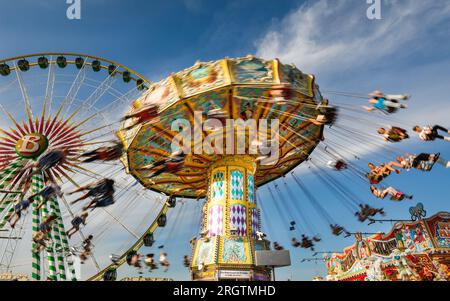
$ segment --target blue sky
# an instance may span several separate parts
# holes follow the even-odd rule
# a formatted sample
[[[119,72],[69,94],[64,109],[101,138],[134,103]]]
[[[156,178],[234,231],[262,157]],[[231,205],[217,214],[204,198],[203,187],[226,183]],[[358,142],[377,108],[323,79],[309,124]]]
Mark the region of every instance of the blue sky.
[[[0,58],[23,54],[47,51],[69,51],[102,56],[122,63],[154,81],[193,64],[198,60],[209,60],[254,54],[270,59],[276,57],[287,63],[295,63],[298,68],[306,72],[315,74],[321,89],[365,93],[378,89],[395,93],[409,93],[413,95],[409,109],[386,121],[383,117],[369,117],[381,124],[395,123],[408,127],[417,123],[450,125],[449,73],[450,67],[450,4],[445,0],[430,1],[400,0],[382,1],[382,20],[367,20],[366,15],[367,4],[365,0],[271,1],[260,0],[222,1],[190,0],[154,1],[82,0],[82,19],[70,21],[66,17],[66,5],[64,0],[33,1],[28,0],[1,3],[2,11],[9,12],[0,18],[0,36],[4,42],[0,43]],[[449,209],[446,184],[450,178],[447,170],[437,166],[432,173],[426,174],[413,171],[392,177],[389,183],[415,195],[413,203],[392,203],[373,199],[365,186],[356,180],[346,183],[363,201],[386,209],[388,218],[408,218],[407,208],[422,201],[430,214]],[[199,206],[193,203],[184,205],[184,219],[178,223],[165,244],[173,265],[171,271],[165,275],[179,280],[188,279],[188,271],[181,266],[181,257],[189,252],[187,243],[195,231],[198,219],[194,213]],[[306,165],[296,170],[317,197],[338,222],[342,223],[351,230],[372,231],[390,231],[391,224],[369,226],[359,224],[308,170]],[[314,225],[315,230],[321,233],[323,241],[316,249],[325,251],[339,250],[353,243],[353,239],[334,238],[330,235],[326,224],[314,211],[289,178],[288,182],[301,197],[296,201]],[[311,251],[291,250],[292,267],[279,270],[277,279],[309,280],[317,274],[325,275],[324,264],[300,264],[300,258],[311,257]],[[441,152],[443,157],[450,158],[450,144],[445,142],[425,143],[413,139],[396,147],[409,152]],[[264,227],[272,240],[277,240],[287,247],[291,234],[286,231],[288,221],[274,214],[269,223],[263,219]],[[110,235],[110,242],[97,246],[96,255],[102,263],[106,263],[110,244],[123,240],[118,246],[133,241],[128,235]],[[383,148],[363,149],[356,140],[352,149],[364,156],[364,161],[382,162]],[[262,187],[259,194],[265,212],[276,212],[266,188]],[[357,110],[364,101],[339,97],[324,93],[333,102],[354,105]],[[339,141],[332,131],[327,131],[325,135],[334,141]],[[136,210],[149,211],[148,204],[141,203]],[[372,134],[373,129],[361,123],[361,130]],[[126,268],[120,272],[124,274],[134,272]],[[351,120],[353,128],[359,121]],[[91,267],[86,267],[86,273],[93,271]],[[165,274],[157,271],[158,277]],[[363,166],[364,162],[354,162]]]

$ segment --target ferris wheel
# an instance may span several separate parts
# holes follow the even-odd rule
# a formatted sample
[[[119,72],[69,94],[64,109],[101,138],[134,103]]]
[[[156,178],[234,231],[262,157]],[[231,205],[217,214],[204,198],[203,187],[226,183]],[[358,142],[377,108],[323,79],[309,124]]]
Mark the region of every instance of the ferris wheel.
[[[133,205],[141,201],[150,202],[148,211],[141,213],[141,220],[152,219],[152,212],[159,212],[158,207],[163,208],[164,201],[153,193],[137,186],[135,180],[127,177],[121,164],[84,160],[79,156],[101,145],[116,142],[115,129],[123,108],[147,90],[150,83],[142,76],[124,65],[102,58],[78,53],[39,53],[0,60],[0,103],[2,114],[0,124],[0,273],[15,271],[23,267],[24,271],[31,271],[31,280],[77,280],[75,261],[82,249],[79,245],[93,234],[95,245],[107,239],[109,234],[121,231],[137,239],[134,228],[125,224],[126,217],[132,210]],[[80,216],[83,204],[70,205],[73,198],[67,193],[88,184],[105,178],[112,179],[115,183],[114,206],[89,211],[86,225],[71,240],[66,234],[72,220]],[[43,166],[42,158],[52,159],[56,150],[64,150],[64,158],[55,164]],[[95,249],[90,249],[88,261],[95,271],[100,271],[100,264],[95,255]],[[52,185],[60,187],[65,193],[47,194],[41,192]],[[46,236],[43,245],[38,236],[45,230]]]

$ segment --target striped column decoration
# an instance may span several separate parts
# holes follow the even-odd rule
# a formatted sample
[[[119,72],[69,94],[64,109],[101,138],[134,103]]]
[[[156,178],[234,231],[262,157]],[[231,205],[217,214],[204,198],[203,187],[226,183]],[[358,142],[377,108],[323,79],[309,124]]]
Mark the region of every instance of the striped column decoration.
[[[66,256],[71,281],[75,281],[77,280],[75,270],[73,264],[72,256],[70,253],[69,243],[67,237],[62,217],[59,205],[57,201],[54,202],[55,212],[58,216],[57,223],[58,221],[59,228],[59,232],[61,240],[62,246],[63,251]]]
[[[4,199],[5,203],[0,205],[0,217],[2,213],[2,211],[7,210],[6,214],[3,217],[0,223],[0,229],[4,228],[10,218],[14,213],[14,207],[16,203],[23,200],[21,199],[22,195],[18,194],[8,194],[10,195],[6,195]],[[25,184],[24,184],[16,186],[9,189],[14,190],[23,191]]]
[[[57,212],[56,208],[57,200],[58,199],[54,198],[50,200],[49,199],[50,205],[50,213],[55,214],[59,217],[58,218],[53,225],[53,236],[55,243],[55,251],[57,258],[59,276],[60,280],[66,280],[66,274],[64,256],[64,250],[62,246],[62,244],[60,232],[60,220],[59,222],[60,217]]]
[[[0,208],[0,213],[6,209],[8,209],[7,213],[5,215],[0,223],[0,229],[4,228],[4,227],[13,213],[14,213],[14,204],[18,197],[16,195],[12,196],[8,196],[8,197],[7,201],[5,198],[5,202]],[[17,200],[20,201],[20,200],[21,199]]]
[[[0,171],[0,189],[2,189],[8,185],[11,181],[16,176],[18,172],[20,172],[24,165],[23,159],[19,158],[10,163],[6,168]]]
[[[19,158],[19,159],[14,160],[9,166],[4,169],[0,171],[0,189],[3,189],[9,185],[10,183],[22,169],[24,164],[23,160]],[[0,202],[0,214],[6,209],[9,207],[16,197],[16,195],[10,196],[12,195],[8,195],[1,201]],[[1,229],[2,228],[4,224],[4,220],[2,223]],[[12,210],[13,212],[13,207]]]
[[[40,252],[36,252],[32,251],[32,279],[37,281],[41,279],[41,265]],[[40,219],[40,213],[38,209],[37,211],[38,202],[34,201],[32,205],[33,209],[32,214],[32,235],[39,231]],[[43,186],[42,177],[43,176],[35,175],[32,178],[32,185],[31,189],[33,194],[37,193],[41,190],[39,187]],[[36,243],[32,242],[32,247],[33,251],[36,247]]]
[[[55,260],[54,252],[53,243],[46,247],[48,266],[48,275],[49,279],[53,281],[57,281],[57,274]],[[45,205],[41,207],[42,213],[42,220],[46,219],[49,215],[48,207],[49,205],[50,200],[46,200],[46,201]],[[50,232],[48,235],[49,240],[52,241],[52,235]],[[42,198],[40,198],[38,204],[42,201]],[[43,184],[42,186],[41,190],[43,188]]]

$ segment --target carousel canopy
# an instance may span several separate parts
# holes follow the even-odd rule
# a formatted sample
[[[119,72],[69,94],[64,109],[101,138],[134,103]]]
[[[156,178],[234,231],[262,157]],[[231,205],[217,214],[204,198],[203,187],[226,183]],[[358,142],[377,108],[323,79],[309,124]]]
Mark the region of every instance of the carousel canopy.
[[[170,195],[191,198],[205,197],[207,186],[207,169],[226,154],[215,151],[199,153],[191,152],[186,158],[184,168],[176,173],[163,173],[156,177],[149,179],[150,171],[141,168],[169,157],[173,150],[171,146],[174,138],[179,134],[178,129],[172,129],[173,121],[184,119],[194,128],[194,122],[202,123],[209,118],[211,112],[220,113],[222,119],[243,120],[267,120],[269,127],[272,120],[278,119],[280,126],[276,136],[269,134],[268,140],[277,138],[279,142],[279,159],[263,164],[259,161],[256,167],[255,184],[259,186],[284,175],[304,161],[314,149],[322,137],[323,127],[312,124],[308,119],[317,117],[317,104],[322,101],[322,97],[312,75],[305,74],[292,65],[285,65],[277,60],[265,60],[251,56],[242,58],[226,59],[210,62],[198,62],[192,67],[171,76],[149,87],[147,92],[133,103],[130,115],[150,105],[158,105],[160,117],[156,120],[128,129],[133,120],[125,121],[119,134],[127,150],[123,160],[127,170],[132,175],[147,188]],[[201,133],[203,140],[210,134],[211,128],[203,127]],[[224,144],[228,143],[225,138],[227,131],[218,133],[223,138]],[[246,130],[247,151],[251,142]],[[194,136],[192,137],[192,150],[196,148]],[[273,91],[283,91],[275,96]],[[202,115],[194,114],[203,111]]]

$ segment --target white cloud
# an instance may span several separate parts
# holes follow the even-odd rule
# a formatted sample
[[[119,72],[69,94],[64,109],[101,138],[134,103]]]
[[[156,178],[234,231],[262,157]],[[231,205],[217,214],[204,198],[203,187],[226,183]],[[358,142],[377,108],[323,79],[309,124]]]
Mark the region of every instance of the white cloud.
[[[359,3],[349,0],[336,1],[320,0],[306,3],[283,19],[280,24],[275,26],[257,43],[258,55],[267,58],[277,57],[286,62],[291,62],[307,72],[336,72],[340,70],[375,63],[381,58],[399,51],[404,51],[421,45],[408,43],[421,37],[425,39],[433,27],[443,21],[450,20],[450,1],[383,1],[382,20],[368,20],[366,16],[366,10],[368,6],[364,0]]]
[[[447,59],[437,58],[433,55],[435,50],[443,47],[434,35],[443,31],[443,23],[450,21],[450,1],[433,1],[383,0],[382,20],[369,20],[366,16],[367,5],[365,0],[359,2],[348,0],[337,1],[325,0],[307,2],[278,22],[256,43],[257,55],[269,59],[276,57],[285,63],[293,63],[303,71],[316,74],[322,90],[357,91],[361,94],[377,89],[381,89],[389,93],[409,93],[414,96],[409,104],[410,108],[388,118],[375,112],[365,114],[361,106],[365,104],[365,100],[343,98],[329,93],[323,93],[338,105],[343,102],[354,104],[354,110],[360,109],[360,115],[342,108],[341,113],[348,115],[355,116],[355,120],[340,120],[339,124],[344,127],[352,127],[367,135],[376,135],[375,131],[376,125],[385,126],[390,123],[410,130],[414,123],[447,124],[450,101],[445,99],[450,92],[448,85],[440,80],[446,76],[450,63]],[[381,139],[370,146],[356,140],[346,150],[365,158],[378,153],[383,143]],[[432,57],[431,61],[409,62],[410,58],[418,52],[422,56]],[[332,131],[326,130],[325,134],[329,141],[342,142]],[[414,137],[409,142],[400,146],[410,149],[420,141]],[[398,58],[408,61],[407,65],[396,62]],[[366,124],[357,117],[372,121]],[[308,173],[307,169],[299,168],[300,172]],[[323,156],[315,151],[314,157]]]

